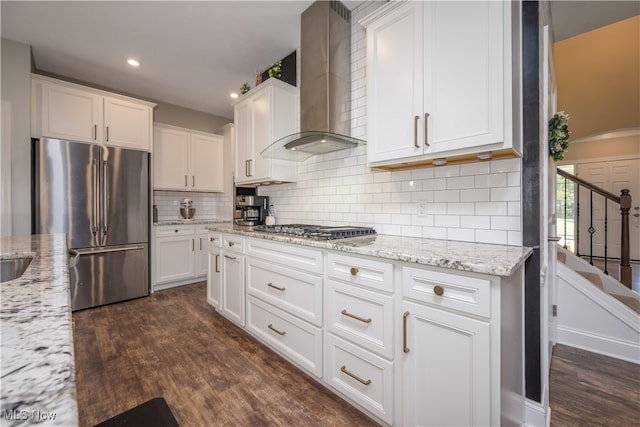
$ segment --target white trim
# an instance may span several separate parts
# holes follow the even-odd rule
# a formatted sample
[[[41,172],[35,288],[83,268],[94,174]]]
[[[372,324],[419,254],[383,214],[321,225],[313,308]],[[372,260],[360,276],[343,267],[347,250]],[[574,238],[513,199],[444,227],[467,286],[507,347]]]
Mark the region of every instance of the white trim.
[[[1,124],[0,147],[0,170],[1,174],[0,193],[0,236],[12,236],[12,206],[11,202],[12,194],[12,182],[11,175],[12,171],[11,148],[13,138],[11,135],[11,102],[2,99],[1,104]]]
[[[525,426],[540,427],[548,427],[550,424],[550,415],[551,409],[547,404],[546,406],[541,403],[528,399],[526,399],[525,406]]]
[[[640,137],[640,128],[624,128],[611,131],[607,131],[585,136],[574,140],[570,140],[571,144],[586,142],[599,141],[611,139],[638,136]]]
[[[576,165],[580,164],[599,163],[603,163],[616,161],[633,160],[640,158],[640,155],[626,154],[628,155],[612,156],[593,158],[580,159],[564,161],[559,162],[558,166]]]
[[[566,327],[558,326],[558,342],[574,347],[637,364],[640,364],[639,350],[637,343],[628,342],[618,339],[613,339],[595,334]]]

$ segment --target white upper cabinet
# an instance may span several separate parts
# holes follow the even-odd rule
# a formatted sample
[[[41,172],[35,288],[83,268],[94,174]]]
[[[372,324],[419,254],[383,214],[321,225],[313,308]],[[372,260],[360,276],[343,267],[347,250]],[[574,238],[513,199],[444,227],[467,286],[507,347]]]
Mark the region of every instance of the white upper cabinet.
[[[366,27],[368,127],[367,150],[369,165],[389,168],[430,165],[433,158],[445,158],[451,161],[468,161],[475,158],[475,153],[490,151],[496,157],[518,155],[518,149],[514,146],[512,126],[512,98],[511,7],[509,2],[489,1],[447,2],[440,1],[426,2],[390,2],[360,22]]]
[[[147,151],[151,151],[152,119],[152,111],[155,104],[53,79],[38,76],[32,78],[32,138],[47,137],[107,145]]]
[[[154,189],[211,192],[224,192],[223,174],[224,169],[223,154],[223,136],[205,133],[157,123],[154,128]]]
[[[236,137],[236,161],[235,176],[236,184],[244,185],[277,182],[292,182],[296,180],[297,164],[293,161],[263,158],[260,153],[272,143],[279,139],[297,131],[297,103],[298,91],[295,87],[272,78],[263,83],[238,99],[234,105],[234,117]]]

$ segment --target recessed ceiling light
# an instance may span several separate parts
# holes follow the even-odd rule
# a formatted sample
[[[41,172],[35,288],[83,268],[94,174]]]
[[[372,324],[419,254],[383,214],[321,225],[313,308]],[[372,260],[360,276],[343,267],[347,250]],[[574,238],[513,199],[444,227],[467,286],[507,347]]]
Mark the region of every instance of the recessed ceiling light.
[[[239,97],[240,96],[236,93],[230,93],[230,97],[233,99],[235,99]]]
[[[140,62],[132,58],[128,59],[127,58],[127,63],[132,66],[135,67],[136,67],[140,66]]]

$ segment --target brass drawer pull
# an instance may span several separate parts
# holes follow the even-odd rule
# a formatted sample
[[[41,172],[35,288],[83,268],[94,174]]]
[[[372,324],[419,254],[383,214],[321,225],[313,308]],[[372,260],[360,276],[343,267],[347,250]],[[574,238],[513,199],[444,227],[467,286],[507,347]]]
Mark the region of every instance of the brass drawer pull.
[[[225,254],[224,257],[228,259],[235,260],[238,258],[234,257],[233,257]]]
[[[430,145],[428,141],[428,119],[430,115],[429,113],[425,113],[424,118],[424,144],[426,148],[430,147]]]
[[[276,286],[271,283],[268,283],[267,286],[275,289],[279,291],[285,291],[286,288],[282,287],[280,287]]]
[[[350,274],[353,276],[357,275],[357,274],[359,271],[359,269],[355,267],[351,267],[350,270]]]
[[[270,329],[278,334],[282,336],[283,336],[287,333],[284,331],[279,331],[272,326],[272,324],[269,324],[268,327]]]
[[[407,354],[410,350],[407,345],[407,319],[410,313],[407,310],[403,315],[403,352]]]
[[[434,288],[434,291],[435,295],[440,296],[442,296],[444,292],[444,288],[440,285],[436,285]]]
[[[234,242],[228,242],[228,246],[230,247],[234,246]]]
[[[346,309],[341,310],[341,314],[355,319],[360,321],[364,323],[371,323],[372,319],[370,318],[365,319],[365,318],[349,313]]]
[[[210,242],[215,242],[213,241],[218,240],[214,237],[210,237]]]
[[[218,273],[220,272],[219,267],[219,255],[216,255],[215,260],[215,272]]]
[[[371,384],[371,380],[370,379],[366,380],[364,380],[358,376],[352,373],[347,370],[345,365],[344,364],[341,368],[341,372],[342,372],[353,378],[361,383],[365,385],[367,385]]]
[[[414,118],[414,144],[415,148],[419,148],[418,141],[418,123],[420,118],[417,114]]]

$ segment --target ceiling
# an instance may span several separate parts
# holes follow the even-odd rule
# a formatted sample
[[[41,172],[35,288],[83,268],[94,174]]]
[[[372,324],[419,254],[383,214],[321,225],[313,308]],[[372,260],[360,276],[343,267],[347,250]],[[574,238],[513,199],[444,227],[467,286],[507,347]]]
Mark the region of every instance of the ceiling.
[[[254,84],[256,71],[265,69],[298,48],[300,36],[300,15],[313,1],[46,1],[9,1],[1,0],[1,37],[31,45],[36,70],[131,94],[146,99],[165,102],[227,118],[234,117],[229,97],[230,92],[237,91],[244,81]],[[555,37],[559,40],[638,14],[640,3],[635,1],[551,1],[551,10]],[[125,63],[130,56],[142,62],[140,67],[134,69]],[[345,5],[352,9],[362,1],[345,1]]]

